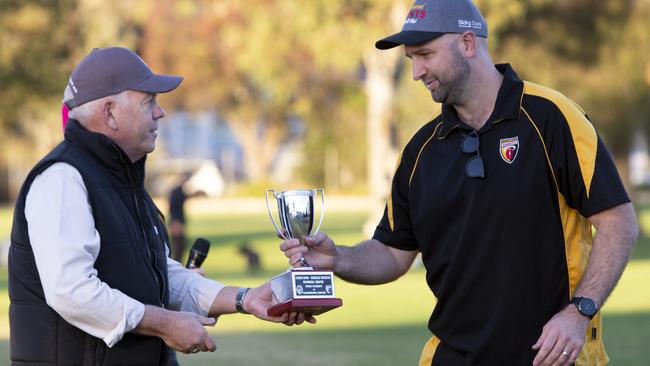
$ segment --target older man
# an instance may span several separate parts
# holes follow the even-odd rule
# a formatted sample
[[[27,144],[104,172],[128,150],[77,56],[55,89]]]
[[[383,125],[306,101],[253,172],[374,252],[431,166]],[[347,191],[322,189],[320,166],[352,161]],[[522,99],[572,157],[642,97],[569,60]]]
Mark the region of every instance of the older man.
[[[463,366],[476,365],[604,365],[608,360],[602,341],[600,309],[622,273],[636,239],[638,230],[633,209],[610,155],[582,109],[565,96],[553,90],[521,80],[509,64],[494,65],[487,48],[488,23],[470,0],[417,0],[412,7],[401,32],[378,41],[376,47],[383,50],[403,45],[406,57],[412,60],[413,79],[422,82],[436,102],[442,103],[442,114],[424,125],[407,144],[398,163],[385,213],[372,238],[353,247],[337,246],[323,233],[307,240],[304,247],[296,241],[286,241],[280,246],[295,265],[303,255],[312,266],[334,269],[339,276],[355,283],[372,284],[393,281],[407,271],[419,251],[427,271],[427,283],[438,300],[428,323],[433,336],[423,350],[419,365]],[[592,239],[592,224],[598,230]]]
[[[273,303],[269,283],[253,289],[228,287],[189,271],[168,257],[168,236],[160,214],[144,187],[146,155],[154,150],[159,120],[166,114],[157,101],[156,94],[172,91],[181,83],[182,77],[153,74],[140,57],[128,49],[115,47],[94,50],[77,65],[70,77],[64,100],[71,112],[65,132],[65,139],[36,165],[27,177],[17,200],[13,225],[9,263],[11,358],[14,365],[163,365],[168,363],[169,348],[184,352],[214,351],[216,346],[204,327],[214,325],[216,315],[236,312],[251,313],[262,319],[290,324],[304,321],[303,314],[286,314],[281,317],[266,317],[266,309]]]

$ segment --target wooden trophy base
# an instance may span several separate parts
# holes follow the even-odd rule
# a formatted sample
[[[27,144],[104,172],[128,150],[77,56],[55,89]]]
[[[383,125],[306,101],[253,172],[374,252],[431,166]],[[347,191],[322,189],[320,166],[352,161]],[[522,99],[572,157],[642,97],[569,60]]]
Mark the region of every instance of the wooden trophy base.
[[[267,315],[272,316],[280,315],[286,312],[302,312],[311,315],[318,315],[338,307],[342,306],[342,299],[338,298],[317,298],[315,299],[293,299],[274,305],[267,310]]]

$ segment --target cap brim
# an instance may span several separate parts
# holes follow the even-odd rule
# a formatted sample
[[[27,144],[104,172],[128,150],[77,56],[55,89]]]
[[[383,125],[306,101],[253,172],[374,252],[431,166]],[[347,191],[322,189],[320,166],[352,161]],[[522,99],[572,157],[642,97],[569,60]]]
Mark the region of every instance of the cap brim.
[[[383,50],[389,49],[403,44],[408,45],[412,45],[422,43],[440,37],[445,33],[437,32],[409,31],[402,31],[395,34],[387,37],[380,40],[375,43],[375,48]]]
[[[127,89],[138,91],[150,93],[165,93],[173,90],[179,86],[183,79],[183,77],[171,75],[162,75],[152,74],[150,77],[137,84]]]

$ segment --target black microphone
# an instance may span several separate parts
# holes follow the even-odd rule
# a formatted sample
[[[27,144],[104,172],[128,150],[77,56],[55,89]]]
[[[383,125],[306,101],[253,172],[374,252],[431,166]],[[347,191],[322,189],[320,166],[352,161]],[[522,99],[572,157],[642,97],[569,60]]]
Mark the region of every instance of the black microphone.
[[[210,242],[203,238],[197,238],[192,247],[189,254],[188,259],[186,266],[187,269],[192,269],[200,267],[207,256],[210,246]]]

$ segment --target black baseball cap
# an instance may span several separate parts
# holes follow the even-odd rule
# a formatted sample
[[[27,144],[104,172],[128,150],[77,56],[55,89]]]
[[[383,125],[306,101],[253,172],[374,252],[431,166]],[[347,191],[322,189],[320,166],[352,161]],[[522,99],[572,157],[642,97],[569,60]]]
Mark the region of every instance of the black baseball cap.
[[[126,90],[132,90],[150,93],[164,93],[176,89],[183,79],[179,76],[154,74],[142,59],[134,52],[124,47],[111,47],[109,48],[95,48],[77,65],[70,76],[68,86],[70,93],[64,103],[71,109],[88,102],[119,93]]]
[[[463,33],[468,30],[473,32],[480,37],[487,38],[488,32],[487,23],[478,9],[471,0],[416,0],[409,11],[401,32],[384,38],[375,43],[375,47],[383,50],[392,48],[403,44],[412,45],[429,41],[448,33]]]

